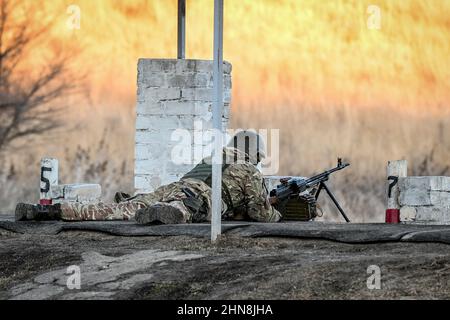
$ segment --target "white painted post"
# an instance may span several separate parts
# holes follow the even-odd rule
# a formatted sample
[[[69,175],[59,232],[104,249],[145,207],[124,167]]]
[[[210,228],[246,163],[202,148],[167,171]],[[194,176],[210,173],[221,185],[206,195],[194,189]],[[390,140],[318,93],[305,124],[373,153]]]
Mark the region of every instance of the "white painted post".
[[[387,196],[386,223],[400,223],[400,206],[398,200],[399,195],[398,178],[407,176],[407,160],[399,160],[397,161],[389,161],[387,167]]]
[[[222,123],[223,93],[223,10],[224,0],[214,0],[214,51],[213,76],[214,80],[213,99],[213,123],[214,139],[212,171],[212,209],[211,232],[211,240],[216,241],[221,232],[221,222],[222,200],[221,190],[222,176],[222,150],[223,146]]]
[[[47,205],[52,203],[51,187],[58,185],[58,160],[53,158],[43,158],[41,161],[40,185],[40,204]]]

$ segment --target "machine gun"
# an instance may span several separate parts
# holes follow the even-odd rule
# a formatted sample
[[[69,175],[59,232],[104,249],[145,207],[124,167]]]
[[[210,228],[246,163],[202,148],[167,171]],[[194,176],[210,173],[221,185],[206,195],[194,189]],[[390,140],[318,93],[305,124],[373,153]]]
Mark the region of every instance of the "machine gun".
[[[342,159],[338,157],[338,162],[336,167],[314,176],[306,179],[300,178],[289,178],[281,180],[281,184],[271,191],[270,195],[275,204],[285,203],[294,196],[297,196],[310,188],[314,188],[312,194],[315,198],[317,200],[323,188],[327,193],[347,223],[350,221],[329,188],[326,184],[331,174],[337,171],[339,171],[349,166],[349,163],[342,163]]]

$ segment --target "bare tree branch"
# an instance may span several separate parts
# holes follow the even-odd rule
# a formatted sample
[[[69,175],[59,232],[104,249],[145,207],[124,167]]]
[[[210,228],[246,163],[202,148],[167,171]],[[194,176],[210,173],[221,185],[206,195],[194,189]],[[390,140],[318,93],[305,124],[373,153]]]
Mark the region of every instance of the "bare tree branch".
[[[64,106],[61,102],[61,97],[74,93],[77,86],[77,79],[69,78],[68,57],[56,58],[58,53],[38,72],[29,72],[25,74],[20,68],[20,64],[27,59],[27,52],[37,40],[50,29],[50,25],[43,23],[33,23],[33,16],[29,15],[37,10],[23,10],[27,13],[23,19],[12,19],[14,10],[18,10],[21,2],[16,0],[0,0],[0,152],[9,146],[16,140],[21,138],[44,134],[62,125],[59,116]]]

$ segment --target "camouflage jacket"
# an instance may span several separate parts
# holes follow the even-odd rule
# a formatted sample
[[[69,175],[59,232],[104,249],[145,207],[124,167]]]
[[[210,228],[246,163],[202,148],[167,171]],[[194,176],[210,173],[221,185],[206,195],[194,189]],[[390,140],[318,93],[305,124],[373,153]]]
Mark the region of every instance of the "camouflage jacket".
[[[262,222],[276,222],[280,220],[281,214],[269,204],[267,199],[268,193],[264,184],[262,173],[250,162],[254,159],[248,159],[248,155],[234,148],[224,148],[224,160],[226,165],[222,175],[222,183],[224,187],[222,190],[223,209],[222,211],[224,218],[230,218],[236,220],[252,220]],[[211,191],[207,196],[207,203],[211,204]],[[202,160],[206,163],[211,163],[211,157]]]

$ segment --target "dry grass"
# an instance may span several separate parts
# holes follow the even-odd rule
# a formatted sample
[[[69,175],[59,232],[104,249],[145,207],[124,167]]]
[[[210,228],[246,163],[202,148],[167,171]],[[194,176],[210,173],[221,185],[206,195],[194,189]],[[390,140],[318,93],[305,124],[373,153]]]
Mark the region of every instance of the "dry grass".
[[[278,105],[346,105],[356,107],[373,107],[386,106],[398,109],[445,108],[450,97],[450,18],[450,1],[444,0],[376,0],[262,0],[227,0],[225,6],[224,56],[234,67],[234,103],[240,106],[257,105],[264,101],[266,106]],[[163,58],[176,57],[176,0],[129,0],[125,1],[103,0],[99,1],[83,0],[75,1],[81,10],[81,29],[73,31],[66,28],[66,0],[43,1],[42,9],[57,20],[48,43],[70,50],[74,47],[83,48],[83,57],[78,65],[89,70],[89,81],[95,105],[131,105],[134,99],[137,59],[144,57]],[[211,0],[187,0],[187,57],[211,59],[212,55],[212,32],[213,6]],[[367,29],[368,5],[377,4],[381,11],[381,30]]]
[[[280,175],[298,175],[309,176],[335,165],[336,158],[340,156],[352,163],[351,167],[336,174],[331,183],[352,221],[384,221],[385,166],[388,160],[405,159],[409,160],[409,175],[450,175],[450,118],[444,115],[440,117],[409,115],[386,109],[365,110],[346,108],[330,108],[327,112],[304,108],[279,107],[269,114],[249,109],[233,110],[232,128],[280,128]],[[0,176],[2,188],[0,199],[3,210],[13,209],[17,201],[38,201],[39,159],[47,155],[58,157],[60,161],[61,182],[96,182],[102,185],[105,199],[111,200],[115,190],[133,191],[134,119],[130,112],[118,112],[112,117],[102,110],[92,117],[80,119],[84,124],[48,141],[49,145],[43,141],[35,141],[35,147],[23,149],[9,156],[3,165]],[[322,200],[327,219],[339,220],[336,211],[329,207],[329,202]]]
[[[280,128],[280,174],[303,175],[310,176],[335,165],[336,157],[342,157],[351,163],[351,167],[336,174],[332,180],[332,184],[344,207],[349,208],[351,219],[357,221],[383,221],[385,208],[384,199],[386,172],[386,165],[389,160],[405,159],[409,161],[409,175],[450,175],[450,118],[444,112],[440,116],[409,114],[387,108],[363,109],[338,107],[323,109],[279,107],[272,109],[270,113],[251,109],[233,110],[233,125],[237,127],[268,128]]]
[[[1,211],[11,211],[18,201],[37,202],[39,197],[39,181],[40,159],[47,156],[59,158],[60,183],[101,183],[103,191],[103,196],[106,201],[112,201],[114,193],[119,190],[133,192],[134,184],[133,174],[134,170],[134,117],[128,112],[122,112],[116,115],[111,115],[103,109],[97,110],[93,109],[90,117],[77,117],[69,114],[70,121],[64,131],[55,132],[47,136],[27,141],[15,151],[3,154],[0,169],[0,182],[2,186],[0,197]]]

